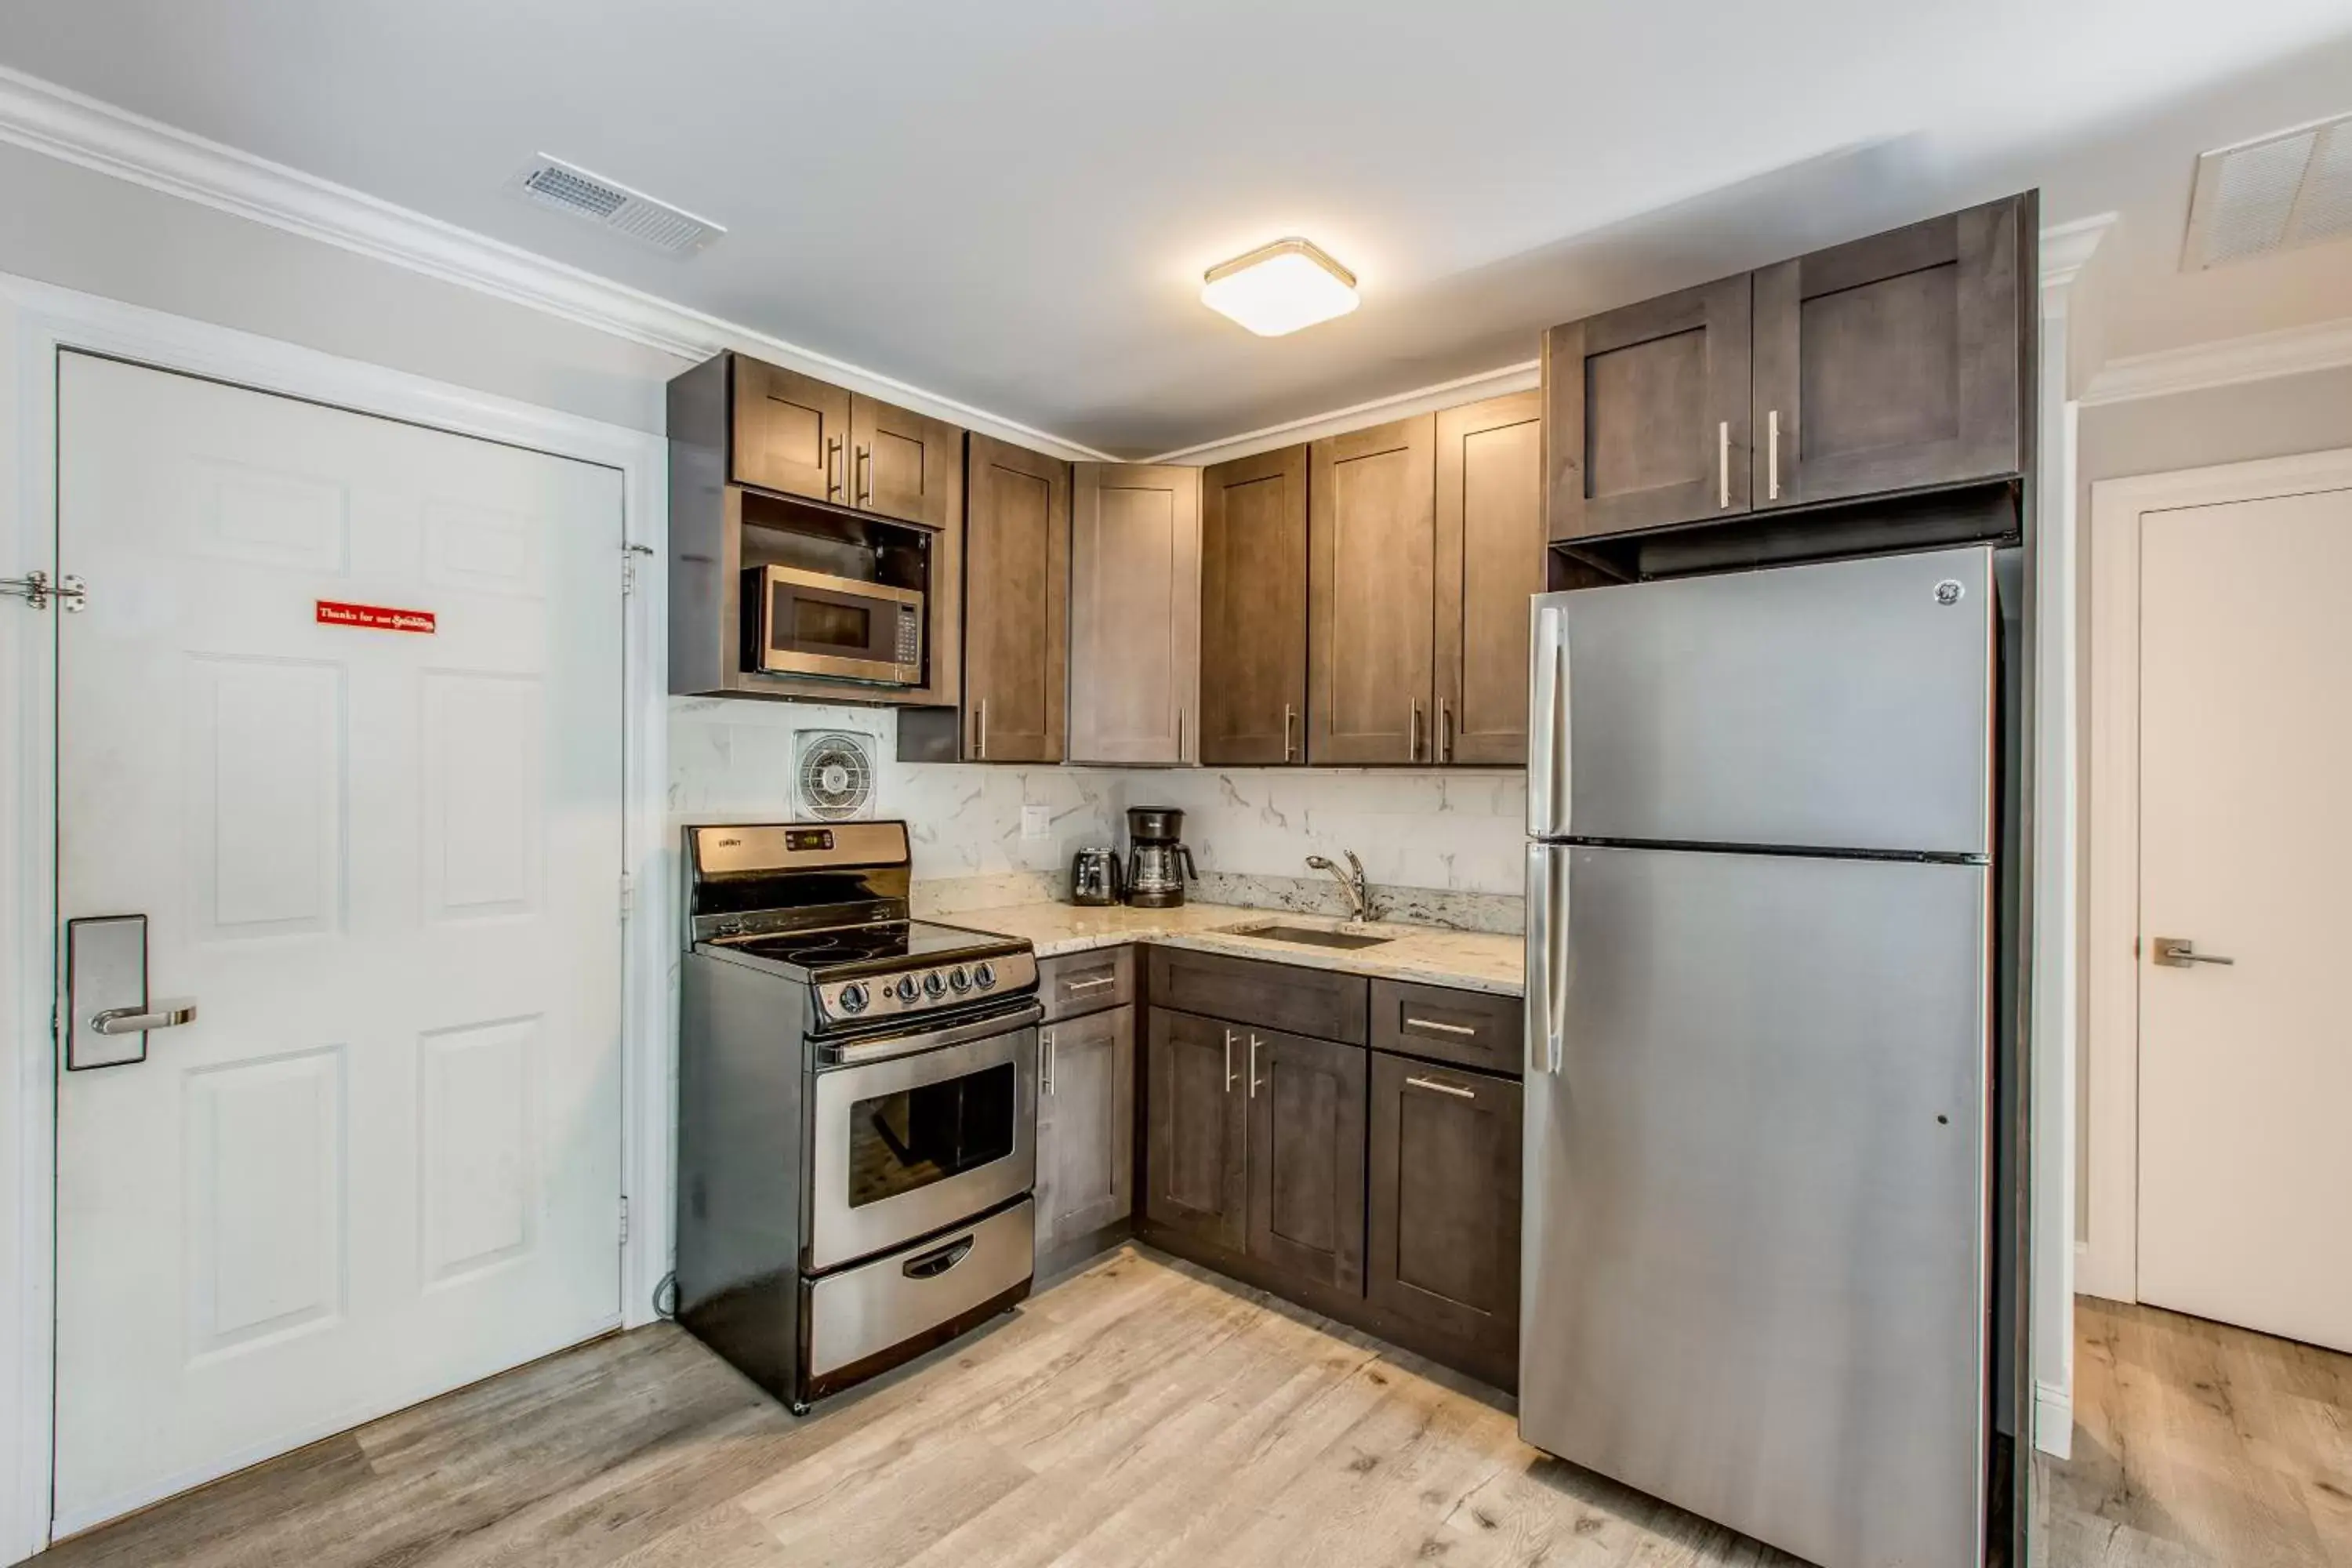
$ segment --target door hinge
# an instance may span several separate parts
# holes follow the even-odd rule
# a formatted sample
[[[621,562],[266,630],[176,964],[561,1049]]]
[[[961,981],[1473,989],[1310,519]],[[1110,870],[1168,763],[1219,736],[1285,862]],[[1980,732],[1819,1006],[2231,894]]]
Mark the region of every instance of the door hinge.
[[[630,1209],[629,1199],[625,1194],[619,1199],[619,1226],[618,1240],[624,1246],[628,1242],[630,1235]]]
[[[0,578],[0,596],[16,596],[24,600],[27,607],[36,610],[46,609],[53,596],[60,602],[60,606],[67,614],[79,613],[86,607],[87,591],[82,579],[71,574],[63,575],[53,584],[46,573],[36,570],[16,578]]]
[[[619,905],[621,918],[625,921],[634,914],[635,889],[634,874],[625,871],[621,874]]]
[[[653,555],[651,547],[635,543],[625,543],[624,550],[623,592],[625,596],[634,595],[637,584],[637,557]]]

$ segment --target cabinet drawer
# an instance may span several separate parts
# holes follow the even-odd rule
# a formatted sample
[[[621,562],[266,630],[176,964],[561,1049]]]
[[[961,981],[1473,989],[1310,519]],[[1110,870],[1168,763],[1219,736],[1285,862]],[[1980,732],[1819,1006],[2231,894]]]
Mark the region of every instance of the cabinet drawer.
[[[1061,954],[1039,961],[1039,997],[1048,1022],[1132,1003],[1135,991],[1135,949],[1130,945]]]
[[[1369,982],[1364,978],[1314,968],[1154,946],[1150,961],[1150,1000],[1154,1006],[1360,1046],[1366,1039]]]
[[[1370,982],[1370,1043],[1373,1047],[1519,1077],[1523,1061],[1523,1005],[1519,998],[1447,987],[1375,979]]]

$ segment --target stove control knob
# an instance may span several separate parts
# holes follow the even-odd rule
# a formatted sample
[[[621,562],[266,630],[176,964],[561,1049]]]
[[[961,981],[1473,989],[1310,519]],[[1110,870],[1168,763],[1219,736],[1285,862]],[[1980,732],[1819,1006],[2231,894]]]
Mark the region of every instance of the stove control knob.
[[[913,1003],[919,994],[919,983],[911,973],[900,976],[894,988],[895,993],[902,1003]]]
[[[949,984],[954,992],[960,995],[968,992],[971,986],[971,976],[964,966],[957,965],[950,973],[948,978]]]
[[[974,983],[980,989],[985,991],[992,987],[996,980],[996,975],[992,964],[982,961],[972,969],[971,977]]]
[[[867,986],[861,983],[852,982],[842,985],[837,996],[837,1004],[844,1013],[855,1015],[863,1011],[869,1005],[870,994]]]
[[[944,995],[947,988],[947,983],[942,973],[935,970],[924,975],[923,988],[929,998],[938,999]]]

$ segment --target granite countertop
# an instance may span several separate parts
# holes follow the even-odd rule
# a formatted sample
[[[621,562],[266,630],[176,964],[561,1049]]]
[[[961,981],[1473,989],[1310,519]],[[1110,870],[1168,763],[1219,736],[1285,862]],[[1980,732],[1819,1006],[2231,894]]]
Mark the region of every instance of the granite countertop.
[[[1391,922],[1362,924],[1324,917],[1242,907],[1192,904],[1169,910],[1076,906],[1051,901],[940,916],[940,922],[1029,940],[1040,958],[1139,942],[1510,995],[1523,994],[1524,948],[1521,937]],[[1388,937],[1379,946],[1337,949],[1264,939],[1248,931],[1277,923]]]

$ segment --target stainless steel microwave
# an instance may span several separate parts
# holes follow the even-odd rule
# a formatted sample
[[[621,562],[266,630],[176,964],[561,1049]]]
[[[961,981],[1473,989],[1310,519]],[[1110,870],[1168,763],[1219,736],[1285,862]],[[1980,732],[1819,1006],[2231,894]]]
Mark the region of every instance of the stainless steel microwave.
[[[922,680],[924,595],[919,591],[770,563],[744,570],[746,622],[754,628],[746,660],[758,672],[841,679],[897,686],[919,686]]]

